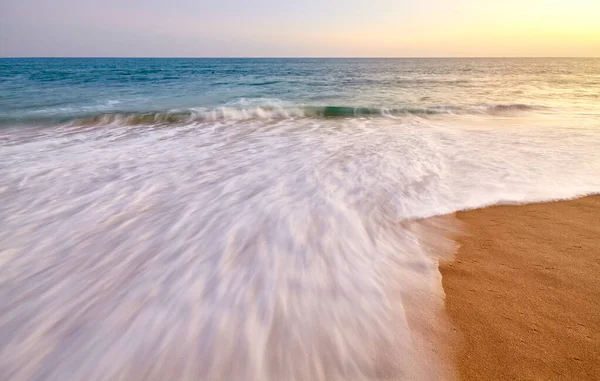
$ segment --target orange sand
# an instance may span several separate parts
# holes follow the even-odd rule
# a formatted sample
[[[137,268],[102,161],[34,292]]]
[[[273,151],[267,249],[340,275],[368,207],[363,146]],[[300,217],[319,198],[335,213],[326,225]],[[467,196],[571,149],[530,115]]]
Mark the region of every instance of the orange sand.
[[[460,380],[600,380],[600,195],[571,201],[519,206],[500,206],[460,213],[456,215],[464,224],[468,235],[458,239],[461,246],[454,260],[441,266],[443,284],[446,294],[446,309],[455,328],[462,336],[457,358]]]

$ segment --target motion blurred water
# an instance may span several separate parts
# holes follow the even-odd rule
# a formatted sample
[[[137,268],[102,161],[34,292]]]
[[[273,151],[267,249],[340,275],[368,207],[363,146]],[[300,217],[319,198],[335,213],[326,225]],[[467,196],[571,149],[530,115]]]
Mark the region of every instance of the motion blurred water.
[[[217,59],[0,59],[0,380],[305,380],[436,379],[449,376],[436,367],[433,353],[419,349],[420,339],[410,318],[417,309],[422,319],[438,319],[434,304],[444,301],[436,259],[451,252],[454,227],[415,220],[498,203],[524,203],[575,197],[600,192],[600,59],[255,60]]]

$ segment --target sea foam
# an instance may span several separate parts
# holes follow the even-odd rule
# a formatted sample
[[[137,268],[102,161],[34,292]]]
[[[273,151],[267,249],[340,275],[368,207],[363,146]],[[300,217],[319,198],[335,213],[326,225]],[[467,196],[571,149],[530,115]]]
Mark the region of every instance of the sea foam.
[[[0,349],[0,378],[13,381],[30,380],[315,380],[439,379],[451,376],[451,371],[424,342],[428,329],[442,318],[443,294],[436,262],[454,251],[452,236],[461,230],[453,221],[418,220],[498,203],[523,203],[574,197],[600,191],[600,136],[595,129],[572,128],[532,119],[500,125],[500,121],[486,115],[423,119],[418,117],[378,118],[218,119],[173,125],[106,126],[98,122],[84,129],[71,124],[55,127],[0,130],[0,191],[5,201],[0,207]]]

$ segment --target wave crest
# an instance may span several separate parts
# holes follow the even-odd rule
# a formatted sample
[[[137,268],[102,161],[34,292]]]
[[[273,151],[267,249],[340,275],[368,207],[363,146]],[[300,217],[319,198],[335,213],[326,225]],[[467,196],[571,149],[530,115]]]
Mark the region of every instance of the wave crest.
[[[75,115],[60,117],[54,116],[31,118],[0,118],[0,125],[21,124],[69,124],[73,126],[83,126],[106,125],[114,124],[127,126],[146,125],[171,125],[220,121],[233,121],[257,119],[277,120],[303,118],[365,118],[415,116],[422,117],[437,115],[485,114],[493,116],[501,114],[511,114],[546,109],[538,105],[515,104],[482,105],[475,107],[443,106],[420,108],[401,107],[397,108],[373,107],[333,106],[298,106],[233,104],[214,108],[195,108],[165,111],[157,111],[109,112],[87,115]]]
[[[259,106],[257,107],[221,107],[213,109],[192,109],[183,111],[157,112],[108,113],[83,117],[72,120],[71,124],[77,126],[103,125],[107,124],[130,125],[161,125],[210,122],[217,121],[233,121],[257,119],[269,119],[274,120],[300,118],[343,118],[366,117],[390,117],[406,115],[430,115],[442,113],[441,111],[430,109],[395,109],[360,107],[332,106],[314,107],[316,106],[293,107],[271,106]]]

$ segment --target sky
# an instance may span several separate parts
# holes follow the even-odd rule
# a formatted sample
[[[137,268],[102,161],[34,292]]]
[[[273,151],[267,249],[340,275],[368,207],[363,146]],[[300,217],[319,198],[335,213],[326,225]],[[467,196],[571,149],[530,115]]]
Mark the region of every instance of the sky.
[[[600,0],[287,0],[0,0],[0,56],[175,57],[396,57],[591,56],[600,56]]]

